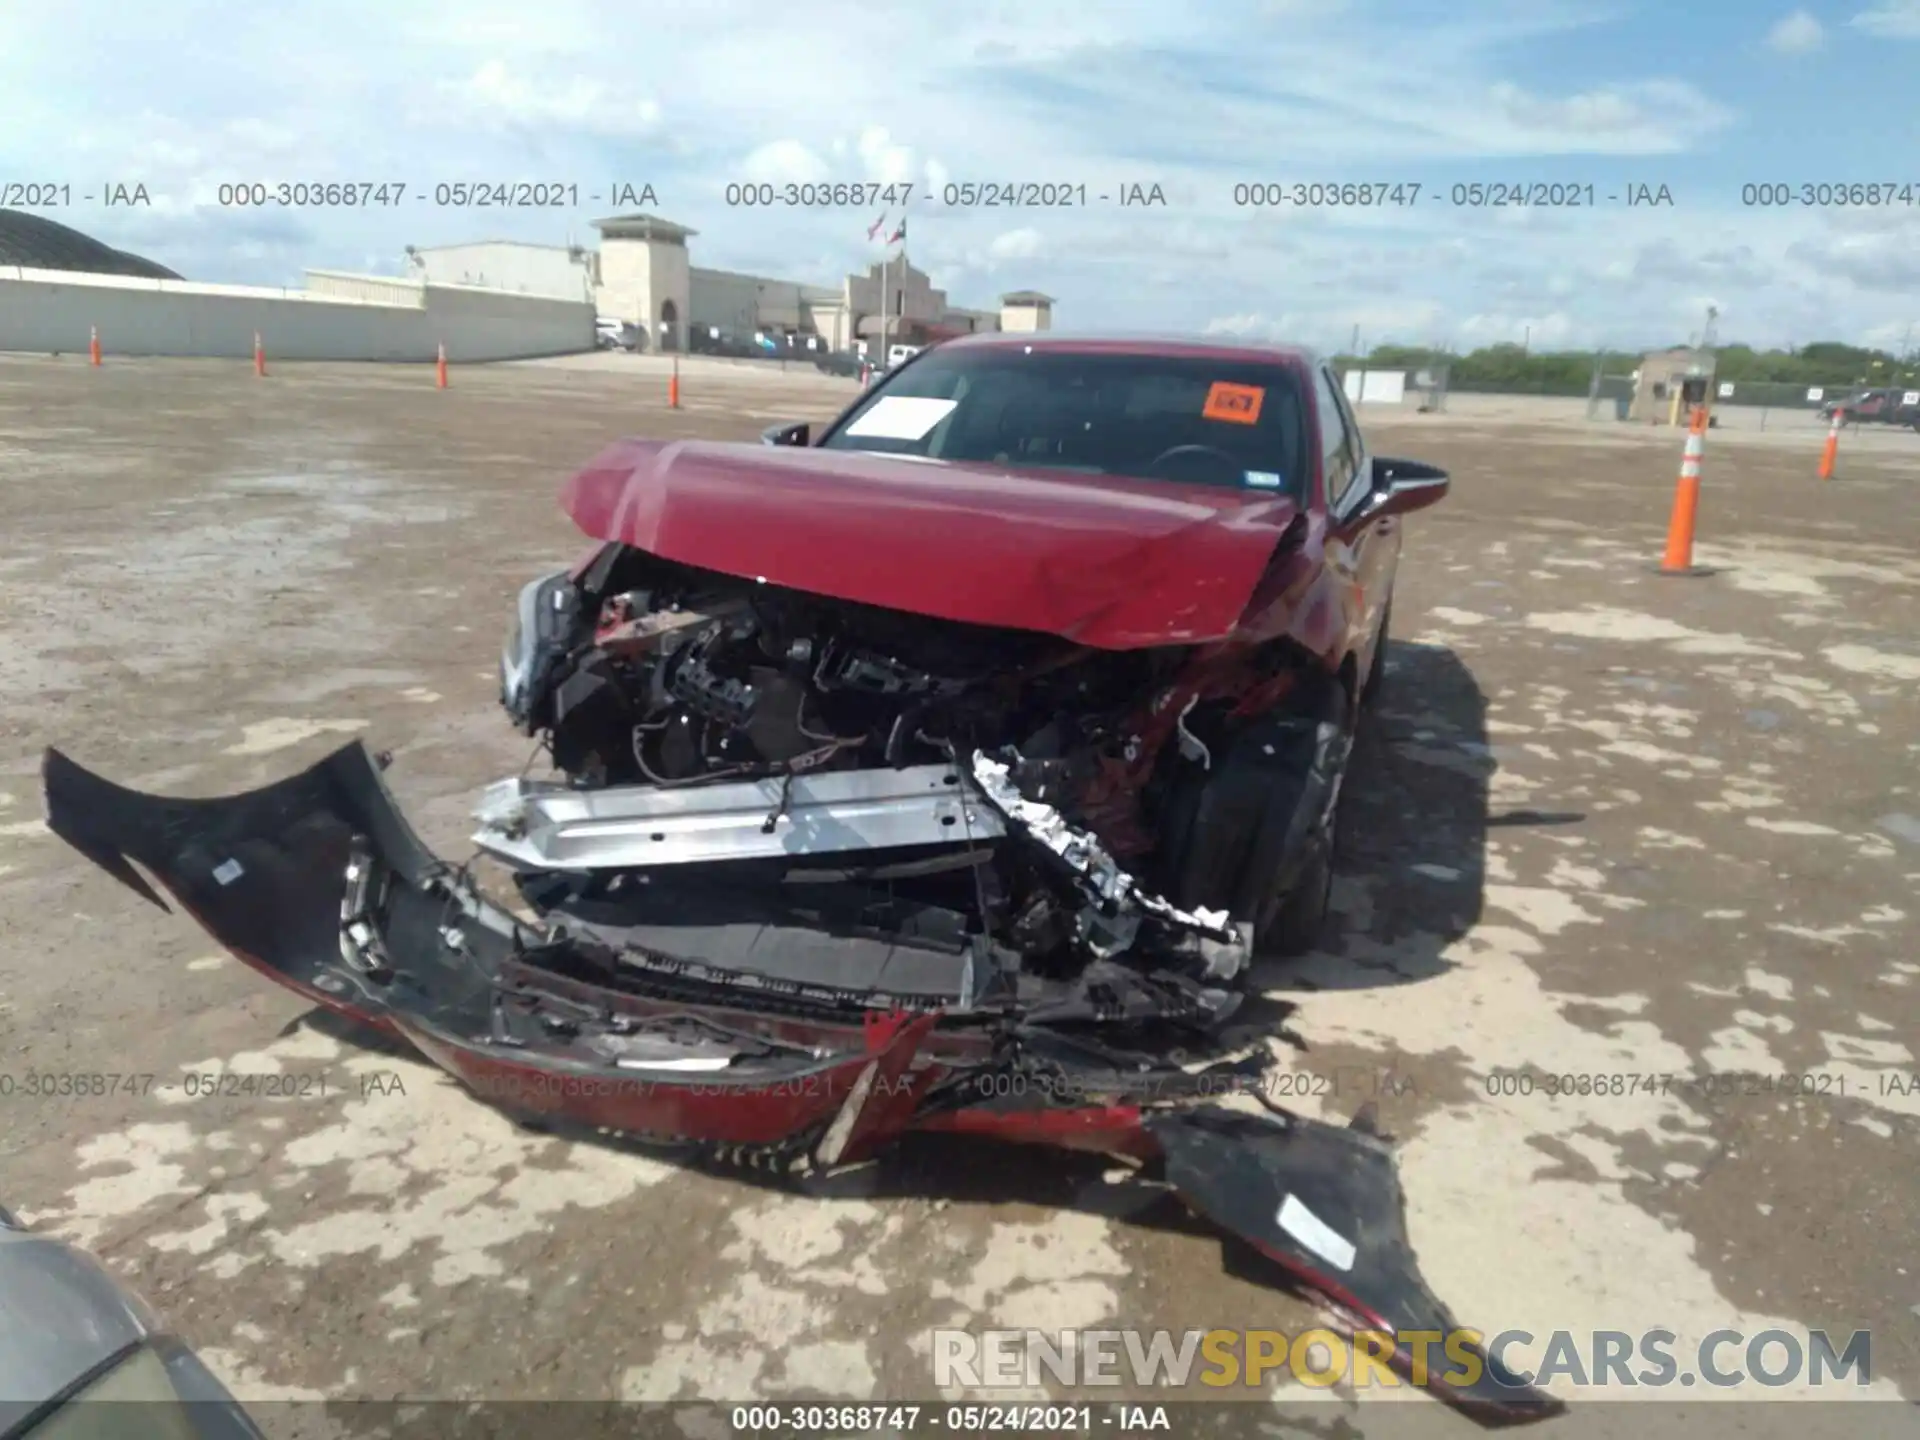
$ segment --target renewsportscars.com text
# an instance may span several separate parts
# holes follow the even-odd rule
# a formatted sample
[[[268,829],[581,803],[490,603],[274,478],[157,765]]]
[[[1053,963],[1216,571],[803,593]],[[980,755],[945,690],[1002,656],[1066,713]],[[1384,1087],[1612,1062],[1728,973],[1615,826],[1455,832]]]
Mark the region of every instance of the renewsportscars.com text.
[[[1276,1330],[1142,1331],[934,1330],[932,1351],[934,1384],[981,1390],[1034,1387],[1047,1381],[1074,1386],[1188,1387],[1265,1387],[1286,1376],[1308,1386],[1473,1386],[1489,1373],[1476,1347],[1490,1358],[1496,1383],[1501,1367],[1524,1385],[1568,1384],[1580,1388],[1871,1386],[1871,1333],[1849,1332],[1838,1343],[1825,1332],[1715,1330],[1691,1345],[1670,1330],[1570,1332],[1440,1330],[1357,1333],[1350,1339],[1325,1328],[1290,1333]],[[1397,1352],[1411,1358],[1404,1375],[1391,1366]]]

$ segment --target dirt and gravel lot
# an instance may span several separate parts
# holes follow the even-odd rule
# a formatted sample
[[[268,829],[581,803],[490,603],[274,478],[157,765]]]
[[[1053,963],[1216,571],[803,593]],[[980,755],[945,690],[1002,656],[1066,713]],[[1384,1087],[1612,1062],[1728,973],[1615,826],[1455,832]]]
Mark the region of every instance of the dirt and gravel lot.
[[[302,1023],[303,1003],[217,955],[191,922],[151,910],[58,843],[42,826],[36,766],[46,744],[138,786],[207,795],[266,782],[356,735],[396,756],[388,778],[430,843],[460,855],[475,790],[529,759],[495,706],[496,651],[518,585],[581,547],[554,502],[565,473],[619,433],[749,438],[774,420],[830,416],[853,382],[690,361],[676,414],[657,363],[619,357],[458,370],[443,393],[422,368],[159,362],[0,361],[0,1201],[107,1256],[249,1397],[929,1397],[932,1327],[1304,1327],[1306,1308],[1222,1273],[1217,1245],[1090,1167],[1035,1156],[917,1151],[828,1198],[796,1198],[514,1128],[421,1065]],[[1715,576],[1655,577],[1680,436],[1514,406],[1363,416],[1376,449],[1448,466],[1454,497],[1408,524],[1387,698],[1348,793],[1336,928],[1325,952],[1260,975],[1267,993],[1298,1002],[1293,1040],[1274,1038],[1301,1108],[1343,1117],[1369,1097],[1399,1136],[1414,1238],[1430,1281],[1464,1322],[1493,1331],[1673,1330],[1686,1348],[1714,1329],[1873,1331],[1874,1392],[1920,1395],[1920,900],[1920,435],[1849,443],[1834,483],[1814,480],[1820,432],[1716,430],[1708,440],[1699,558]],[[46,1076],[157,1076],[144,1095],[43,1096]],[[302,1077],[291,1098],[187,1081],[220,1074]],[[1363,1433],[1384,1420],[1336,1389],[1323,1398]],[[1423,1426],[1460,1434],[1468,1427],[1424,1400]]]

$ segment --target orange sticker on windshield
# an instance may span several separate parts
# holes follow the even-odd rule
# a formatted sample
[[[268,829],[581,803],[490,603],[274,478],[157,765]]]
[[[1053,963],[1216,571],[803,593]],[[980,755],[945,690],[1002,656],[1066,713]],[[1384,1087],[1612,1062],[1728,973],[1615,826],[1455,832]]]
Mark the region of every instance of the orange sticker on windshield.
[[[1203,409],[1203,418],[1249,425],[1257,423],[1264,399],[1265,388],[1217,381],[1210,388]]]

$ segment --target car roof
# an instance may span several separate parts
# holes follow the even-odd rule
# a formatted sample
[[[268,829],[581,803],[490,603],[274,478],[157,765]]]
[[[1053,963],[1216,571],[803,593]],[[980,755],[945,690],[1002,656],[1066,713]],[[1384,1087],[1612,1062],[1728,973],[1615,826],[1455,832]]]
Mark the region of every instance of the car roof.
[[[149,1336],[148,1325],[129,1296],[94,1257],[51,1236],[0,1226],[0,1431],[6,1431],[38,1403],[59,1395],[121,1352]]]
[[[1219,336],[1186,334],[1134,333],[1012,332],[1001,331],[964,335],[943,342],[939,348],[989,349],[1014,347],[1071,352],[1105,351],[1116,354],[1201,356],[1221,360],[1285,365],[1291,368],[1311,368],[1322,360],[1318,352],[1306,346]]]

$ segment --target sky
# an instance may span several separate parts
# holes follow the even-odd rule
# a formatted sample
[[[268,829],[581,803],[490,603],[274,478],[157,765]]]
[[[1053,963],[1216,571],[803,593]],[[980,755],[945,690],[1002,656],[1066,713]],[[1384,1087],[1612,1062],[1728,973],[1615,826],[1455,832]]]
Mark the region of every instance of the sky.
[[[69,187],[45,214],[202,281],[296,286],[307,267],[400,273],[404,248],[485,239],[588,244],[620,185],[654,193],[646,209],[694,228],[692,263],[832,286],[884,253],[867,229],[908,219],[907,255],[960,305],[990,308],[1006,290],[1038,289],[1055,298],[1055,328],[1210,332],[1292,340],[1333,350],[1384,343],[1638,349],[1693,340],[1714,305],[1721,339],[1774,347],[1832,338],[1899,349],[1920,333],[1920,0],[1698,0],[1689,6],[1600,0],[896,0],[407,0],[281,0],[252,8],[202,0],[0,0],[0,204],[26,185]],[[223,205],[223,185],[385,183],[386,205]],[[544,182],[564,204],[484,209],[439,202],[441,186]],[[839,209],[787,204],[786,185],[913,185]],[[960,186],[1065,188],[1069,205],[984,205]],[[1551,186],[1590,205],[1491,205],[1492,191]],[[1325,186],[1372,186],[1375,203],[1320,205]],[[729,204],[743,184],[773,186],[774,206]],[[149,204],[104,204],[114,185],[144,186]]]

